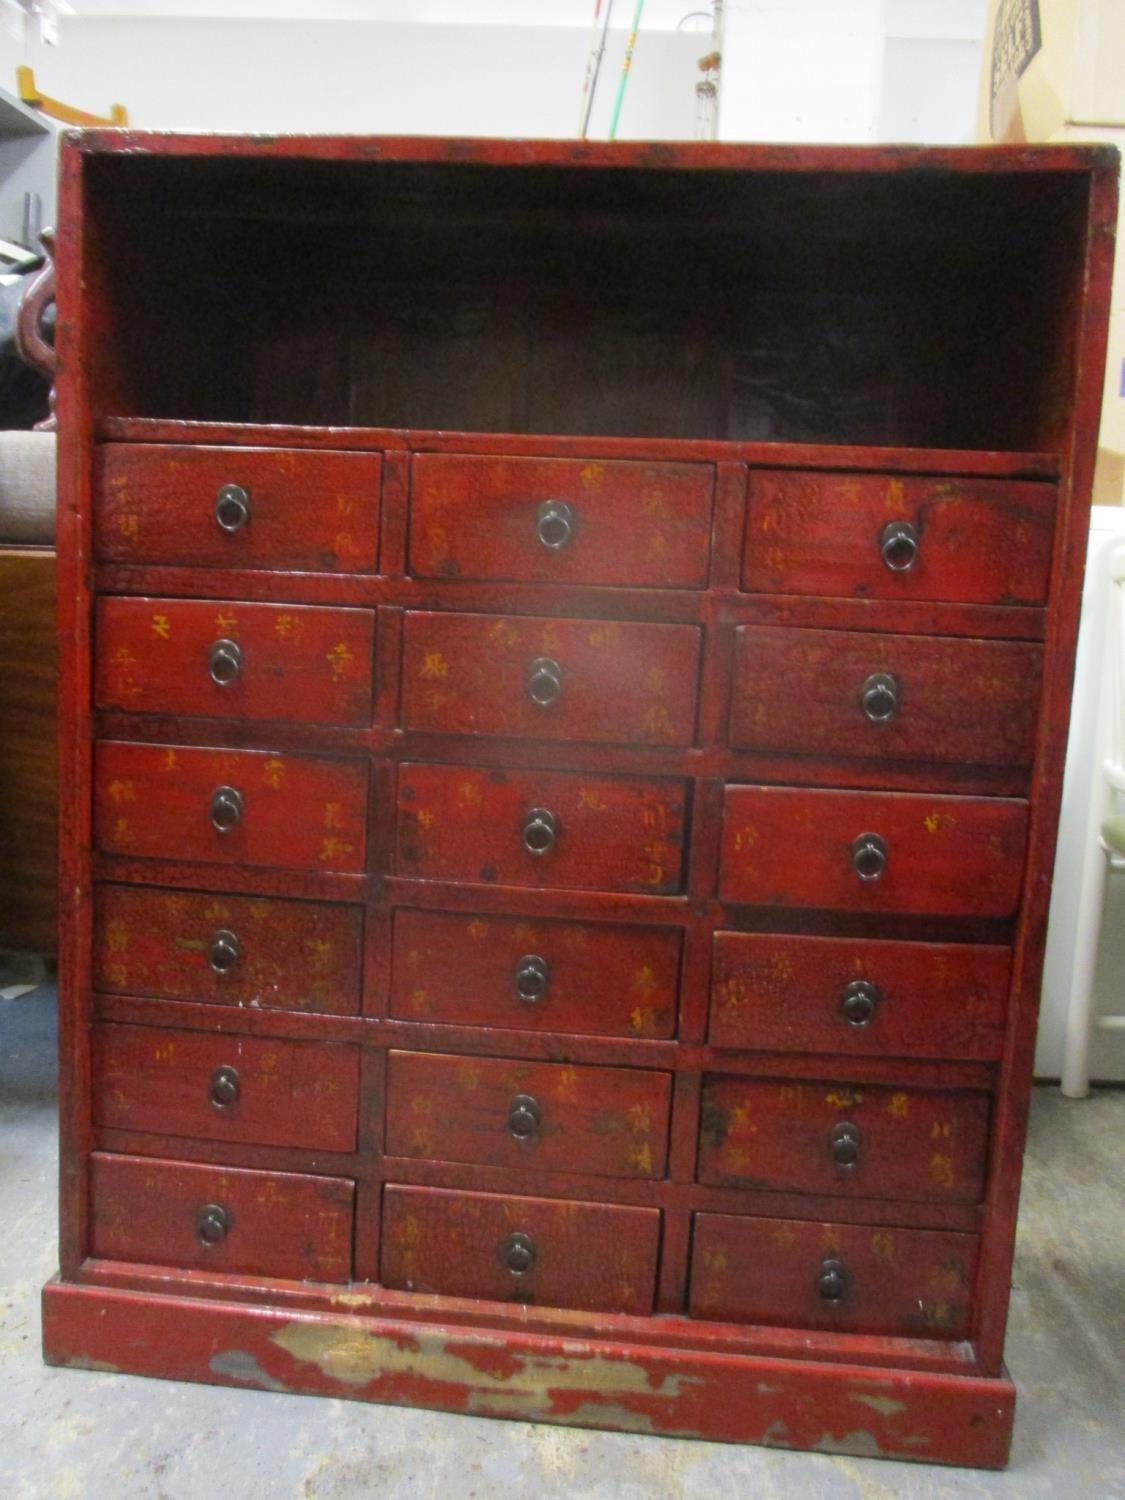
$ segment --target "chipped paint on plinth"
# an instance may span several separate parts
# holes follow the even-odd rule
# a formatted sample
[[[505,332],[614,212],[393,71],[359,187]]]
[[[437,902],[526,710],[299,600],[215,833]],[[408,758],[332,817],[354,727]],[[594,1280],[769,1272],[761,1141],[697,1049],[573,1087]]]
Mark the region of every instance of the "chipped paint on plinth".
[[[480,1414],[502,1410],[531,1419],[557,1419],[636,1431],[667,1430],[648,1410],[632,1410],[631,1401],[673,1403],[703,1384],[697,1377],[657,1373],[630,1361],[610,1358],[587,1346],[568,1351],[567,1357],[525,1357],[513,1353],[500,1342],[451,1340],[438,1331],[422,1329],[400,1340],[353,1326],[327,1325],[309,1320],[292,1320],[270,1335],[271,1341],[298,1362],[314,1364],[326,1378],[359,1388],[407,1379],[442,1386],[448,1394],[458,1388],[464,1410]]]

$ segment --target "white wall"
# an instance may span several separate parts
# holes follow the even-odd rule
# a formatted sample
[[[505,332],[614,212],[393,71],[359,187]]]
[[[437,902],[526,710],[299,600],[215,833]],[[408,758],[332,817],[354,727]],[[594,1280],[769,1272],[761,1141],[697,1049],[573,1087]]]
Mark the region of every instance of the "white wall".
[[[111,101],[125,104],[131,123],[144,128],[268,131],[447,134],[554,137],[576,135],[589,36],[586,26],[569,28],[290,20],[102,18],[63,17],[59,48],[20,47],[0,38],[0,69],[14,82],[14,65],[26,55],[44,92],[97,112],[107,112]],[[618,134],[622,138],[692,139],[695,133],[695,87],[700,38],[672,31],[650,31],[638,39]],[[624,44],[624,33],[615,33],[604,62],[591,135],[605,137]]]

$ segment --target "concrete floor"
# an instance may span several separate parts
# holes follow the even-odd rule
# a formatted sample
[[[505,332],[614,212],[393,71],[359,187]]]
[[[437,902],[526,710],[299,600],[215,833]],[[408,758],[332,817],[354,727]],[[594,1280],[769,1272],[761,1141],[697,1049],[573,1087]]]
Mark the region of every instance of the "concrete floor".
[[[1067,1102],[1052,1088],[1037,1089],[1023,1202],[1009,1338],[1009,1364],[1020,1391],[1012,1468],[999,1474],[534,1426],[444,1414],[45,1368],[39,1357],[38,1289],[56,1267],[54,994],[44,989],[0,1003],[0,1500],[186,1500],[215,1495],[231,1500],[380,1496],[384,1500],[603,1497],[607,1500],[795,1500],[891,1500],[895,1497],[1008,1497],[1012,1500],[1125,1500],[1125,1093],[1104,1091],[1081,1103]]]

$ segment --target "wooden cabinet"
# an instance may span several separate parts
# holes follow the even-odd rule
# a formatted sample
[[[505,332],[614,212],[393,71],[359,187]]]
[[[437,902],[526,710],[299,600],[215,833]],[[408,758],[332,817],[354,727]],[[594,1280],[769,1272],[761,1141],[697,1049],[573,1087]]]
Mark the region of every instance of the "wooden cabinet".
[[[1104,148],[945,150],[616,145],[183,137],[90,132],[66,137],[60,252],[63,1150],[61,1274],[45,1291],[45,1354],[56,1362],[563,1422],[993,1466],[1006,1461],[1015,1401],[1002,1354],[1045,918],[1057,817],[1108,299],[1117,158]]]

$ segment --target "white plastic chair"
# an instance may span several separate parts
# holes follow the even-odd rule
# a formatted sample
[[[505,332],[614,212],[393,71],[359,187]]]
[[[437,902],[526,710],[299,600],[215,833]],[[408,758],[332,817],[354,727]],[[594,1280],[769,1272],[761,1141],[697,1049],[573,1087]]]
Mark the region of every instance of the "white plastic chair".
[[[1108,550],[1109,584],[1093,747],[1095,774],[1089,804],[1081,870],[1061,1084],[1063,1095],[1081,1099],[1089,1094],[1089,1053],[1093,1029],[1125,1030],[1125,1013],[1094,1015],[1093,985],[1108,875],[1125,870],[1125,543],[1118,542]]]

